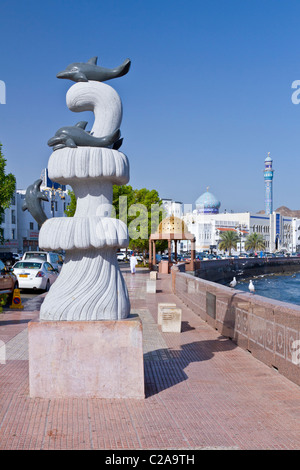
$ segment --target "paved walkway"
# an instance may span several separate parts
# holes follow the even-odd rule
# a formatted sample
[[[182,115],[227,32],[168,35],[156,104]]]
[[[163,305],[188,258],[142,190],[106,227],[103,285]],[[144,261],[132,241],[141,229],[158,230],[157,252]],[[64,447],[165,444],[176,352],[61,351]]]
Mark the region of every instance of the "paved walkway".
[[[70,399],[33,399],[29,397],[28,375],[27,325],[30,320],[38,317],[38,310],[44,296],[26,302],[24,311],[11,311],[0,314],[0,339],[6,343],[6,364],[0,364],[0,450],[34,449],[51,450],[100,449],[115,450],[178,449],[188,451],[198,449],[300,449],[300,388],[260,362],[226,338],[221,336],[181,303],[171,292],[170,276],[159,275],[156,294],[147,294],[145,288],[149,273],[142,270],[132,276],[126,268],[124,273],[131,299],[132,310],[141,316],[143,324],[145,379],[146,400]],[[162,333],[157,324],[157,303],[167,301],[175,302],[182,310],[182,333]]]

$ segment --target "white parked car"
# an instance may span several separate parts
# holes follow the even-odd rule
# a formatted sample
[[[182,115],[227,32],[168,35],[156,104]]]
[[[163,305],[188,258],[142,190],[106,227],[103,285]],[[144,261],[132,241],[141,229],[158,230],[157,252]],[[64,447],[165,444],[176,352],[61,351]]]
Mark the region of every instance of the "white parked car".
[[[127,259],[126,252],[117,252],[117,260],[120,261],[127,261],[128,257]]]
[[[23,254],[22,260],[26,260],[39,259],[46,261],[52,265],[55,270],[56,268],[59,272],[60,271],[63,263],[61,256],[54,252],[36,251],[28,251]]]
[[[13,272],[16,276],[18,280],[19,288],[22,289],[39,289],[47,291],[49,290],[51,285],[54,283],[58,276],[58,272],[54,269],[52,265],[46,261],[39,259],[33,259],[28,261],[24,260],[18,261],[13,267]]]

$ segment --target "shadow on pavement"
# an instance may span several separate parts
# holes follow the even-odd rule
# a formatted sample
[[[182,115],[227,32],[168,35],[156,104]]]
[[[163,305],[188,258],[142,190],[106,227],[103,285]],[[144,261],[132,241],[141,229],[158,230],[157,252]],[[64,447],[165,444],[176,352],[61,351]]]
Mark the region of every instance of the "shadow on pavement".
[[[187,344],[183,344],[180,349],[176,350],[166,348],[153,351],[144,354],[145,393],[147,398],[169,388],[188,379],[185,370],[189,364],[196,362],[201,362],[209,360],[214,357],[215,353],[235,349],[236,345],[229,339],[220,335],[216,340],[210,340],[198,341]]]

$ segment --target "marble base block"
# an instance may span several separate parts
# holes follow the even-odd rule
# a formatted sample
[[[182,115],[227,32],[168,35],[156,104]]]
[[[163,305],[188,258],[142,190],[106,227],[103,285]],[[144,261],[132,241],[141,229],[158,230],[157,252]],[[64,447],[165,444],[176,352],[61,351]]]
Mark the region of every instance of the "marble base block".
[[[156,280],[154,279],[149,279],[151,280],[147,280],[146,288],[146,292],[149,293],[154,293],[155,295],[156,291]]]
[[[176,304],[174,303],[158,303],[158,316],[157,321],[158,325],[161,325],[162,323],[162,315],[164,310],[170,308],[176,308]]]
[[[132,316],[125,320],[111,321],[34,321],[29,323],[28,328],[29,352],[29,381],[31,397],[52,398],[90,397],[101,398],[129,398],[144,399],[144,378],[143,355],[142,324],[138,316]]]
[[[178,308],[173,308],[170,307],[162,309],[161,326],[162,333],[163,332],[172,332],[179,333],[181,332],[181,328],[182,310]]]

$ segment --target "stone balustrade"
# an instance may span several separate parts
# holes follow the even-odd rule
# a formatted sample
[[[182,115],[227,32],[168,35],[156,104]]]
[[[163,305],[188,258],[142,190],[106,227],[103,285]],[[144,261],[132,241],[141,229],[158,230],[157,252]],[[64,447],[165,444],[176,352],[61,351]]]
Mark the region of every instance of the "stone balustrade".
[[[191,309],[213,328],[219,331],[223,335],[228,337],[240,347],[252,353],[254,357],[271,367],[290,380],[300,385],[300,306],[265,298],[264,297],[230,288],[216,283],[201,279],[180,271],[179,267],[172,267],[172,288],[175,295],[179,298]]]

